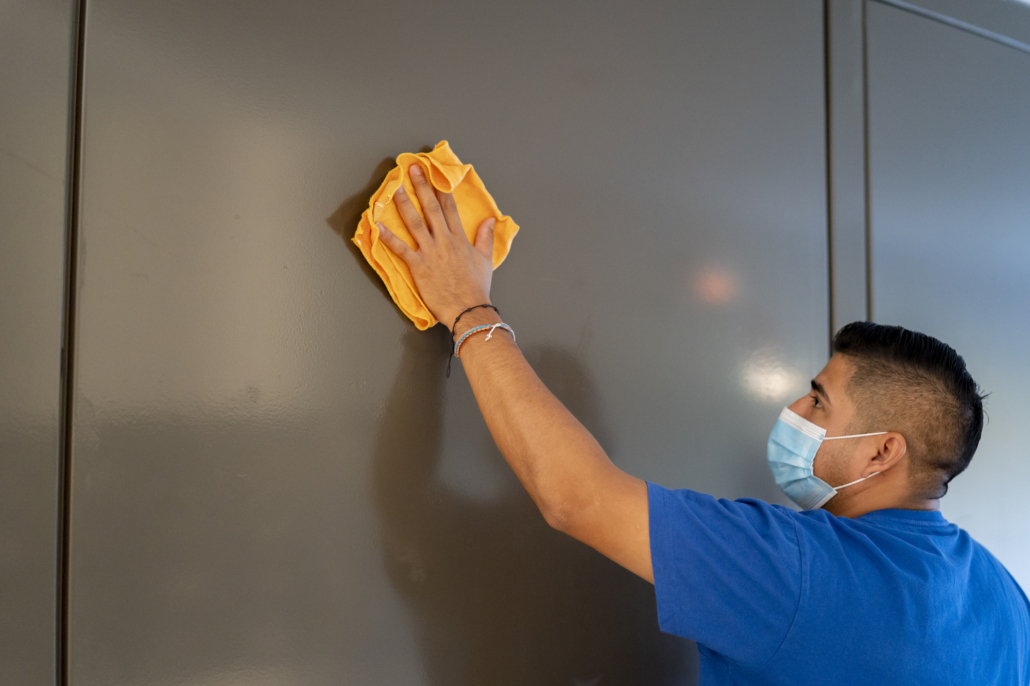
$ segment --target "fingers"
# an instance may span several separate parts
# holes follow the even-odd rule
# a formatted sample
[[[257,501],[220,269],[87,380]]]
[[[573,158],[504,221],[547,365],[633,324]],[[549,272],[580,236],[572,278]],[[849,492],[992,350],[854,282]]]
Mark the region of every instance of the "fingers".
[[[493,230],[496,222],[494,218],[487,218],[478,228],[475,242],[475,246],[478,251],[491,260],[492,267],[493,246],[494,238]]]
[[[411,202],[402,184],[394,194],[394,201],[403,220],[406,226],[418,245],[420,247],[432,241],[432,237],[425,223]]]
[[[394,234],[381,222],[376,222],[380,232],[380,239],[399,257],[410,266],[416,254],[406,243]]]
[[[447,222],[433,188],[428,181],[420,164],[416,163],[409,166],[409,175],[415,188],[416,195],[422,207],[426,222],[429,226],[430,231],[434,234],[439,231],[448,231]]]
[[[454,234],[464,236],[464,232],[458,212],[457,206],[452,194],[437,190],[435,191],[449,230]]]

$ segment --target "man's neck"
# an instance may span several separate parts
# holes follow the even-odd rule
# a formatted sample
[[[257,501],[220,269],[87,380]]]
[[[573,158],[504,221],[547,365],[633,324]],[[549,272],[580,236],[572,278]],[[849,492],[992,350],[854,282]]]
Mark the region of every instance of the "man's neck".
[[[841,517],[856,518],[873,511],[888,509],[919,510],[935,511],[940,509],[939,499],[921,500],[893,500],[874,498],[864,498],[860,496],[849,500],[843,500],[838,503],[834,503],[835,498],[827,503],[823,508],[834,515]]]

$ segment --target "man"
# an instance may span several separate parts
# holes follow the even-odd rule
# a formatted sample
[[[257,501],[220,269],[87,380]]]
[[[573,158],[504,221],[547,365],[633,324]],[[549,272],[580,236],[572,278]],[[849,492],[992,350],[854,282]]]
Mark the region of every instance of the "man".
[[[801,512],[751,499],[728,501],[687,490],[670,491],[628,475],[615,467],[592,436],[541,383],[507,332],[499,328],[474,329],[502,322],[495,312],[483,306],[464,313],[452,334],[457,341],[467,334],[459,353],[483,416],[500,450],[549,523],[656,585],[660,628],[698,642],[702,684],[981,684],[1030,685],[1030,602],[996,558],[939,514],[939,501],[949,481],[966,467],[979,441],[983,421],[982,398],[956,351],[933,338],[898,328],[859,322],[844,328],[834,340],[835,355],[812,382],[812,391],[783,411],[769,440],[768,461],[779,486],[806,511]],[[413,249],[380,225],[382,240],[409,266],[423,300],[440,322],[451,323],[468,307],[490,303],[492,219],[480,226],[473,246],[464,235],[452,197],[434,191],[416,164],[408,170],[426,217],[424,221],[402,191],[394,198],[417,246]]]

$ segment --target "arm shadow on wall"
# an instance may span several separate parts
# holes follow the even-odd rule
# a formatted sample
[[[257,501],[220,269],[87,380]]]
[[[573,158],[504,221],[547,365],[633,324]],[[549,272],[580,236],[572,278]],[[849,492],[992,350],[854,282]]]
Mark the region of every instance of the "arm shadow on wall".
[[[414,615],[428,684],[435,686],[532,684],[540,686],[614,684],[687,684],[696,682],[696,654],[692,643],[658,631],[653,587],[586,546],[548,527],[526,492],[511,478],[512,487],[490,501],[474,500],[441,483],[438,474],[442,456],[441,426],[447,384],[462,380],[444,377],[448,331],[438,326],[426,332],[408,331],[403,338],[403,357],[379,426],[373,469],[374,488],[384,546],[385,564],[392,582]],[[574,355],[556,346],[534,349],[526,356],[550,390],[605,444],[594,383]],[[497,451],[485,451],[481,459],[501,459]]]

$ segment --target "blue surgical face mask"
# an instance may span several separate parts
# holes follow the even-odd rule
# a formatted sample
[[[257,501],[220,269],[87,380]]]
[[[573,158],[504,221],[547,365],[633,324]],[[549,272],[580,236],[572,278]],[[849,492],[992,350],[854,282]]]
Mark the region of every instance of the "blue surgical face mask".
[[[767,460],[776,482],[787,496],[803,509],[817,509],[830,500],[839,490],[863,481],[881,472],[876,472],[866,477],[834,488],[813,474],[813,460],[823,440],[836,440],[884,434],[888,432],[879,432],[846,436],[826,437],[826,430],[812,423],[785,407],[771,433],[767,448]]]

